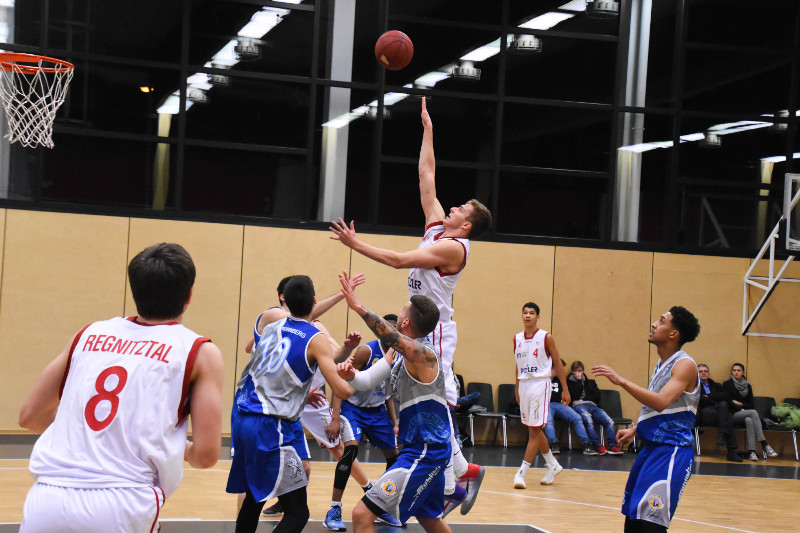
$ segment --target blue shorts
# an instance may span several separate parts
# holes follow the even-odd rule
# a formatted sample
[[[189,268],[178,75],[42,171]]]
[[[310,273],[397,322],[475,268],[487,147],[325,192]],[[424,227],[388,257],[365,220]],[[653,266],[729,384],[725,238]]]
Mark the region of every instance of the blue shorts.
[[[347,401],[342,401],[340,414],[341,420],[341,429],[340,433],[342,442],[361,441],[362,431],[374,446],[383,450],[387,449],[394,450],[396,447],[394,431],[394,426],[387,413],[384,405],[368,408],[355,407]]]
[[[690,446],[680,446],[652,443],[646,443],[638,453],[627,482],[622,503],[622,514],[632,519],[644,520],[668,527],[676,509],[683,490],[691,475],[694,459],[694,449]]]
[[[226,489],[227,493],[243,493],[249,490],[257,501],[264,501],[273,497],[282,495],[307,485],[308,481],[298,449],[307,450],[306,439],[299,421],[290,421],[265,415],[241,413],[234,409],[231,428],[232,439],[236,444]]]
[[[444,510],[444,474],[451,457],[451,447],[449,442],[445,444],[430,445],[420,444],[405,445],[400,451],[396,462],[375,482],[365,497],[376,506],[404,523],[412,516],[419,518],[438,518]]]

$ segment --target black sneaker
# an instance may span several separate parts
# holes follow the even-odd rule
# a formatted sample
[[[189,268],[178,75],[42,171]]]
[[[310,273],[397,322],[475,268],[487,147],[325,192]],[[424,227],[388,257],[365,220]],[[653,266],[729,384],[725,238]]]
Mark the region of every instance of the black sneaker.
[[[549,446],[551,453],[555,455],[560,453],[560,445],[558,441],[551,441],[550,443],[549,441]]]
[[[599,453],[594,447],[591,443],[585,443],[583,446],[583,452],[581,452],[585,455],[591,455],[595,456],[600,454]]]
[[[265,508],[262,512],[263,515],[270,516],[275,516],[283,514],[282,506],[280,502],[276,502],[275,504],[269,507]]]
[[[729,449],[727,453],[727,460],[732,462],[736,462],[738,463],[743,462],[743,459],[740,454],[737,453],[736,449]]]

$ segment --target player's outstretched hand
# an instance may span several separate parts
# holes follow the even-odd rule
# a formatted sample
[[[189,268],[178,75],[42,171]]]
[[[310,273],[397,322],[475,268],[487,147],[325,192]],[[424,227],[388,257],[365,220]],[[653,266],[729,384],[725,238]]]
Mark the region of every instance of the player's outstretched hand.
[[[340,377],[345,380],[350,381],[354,379],[356,374],[356,371],[352,364],[352,363],[349,359],[344,362],[337,365],[337,372]]]
[[[362,337],[359,331],[351,331],[344,342],[345,347],[349,349],[354,350],[361,343]]]
[[[313,407],[320,408],[324,406],[327,401],[325,394],[321,391],[320,391],[318,387],[313,387],[309,392],[306,403],[312,405]]]
[[[425,97],[422,97],[421,102],[421,114],[422,124],[424,129],[432,129],[432,121],[429,114],[427,110],[426,99]]]
[[[596,365],[591,368],[591,371],[594,376],[604,376],[608,378],[613,384],[619,385],[621,381],[621,377],[610,367],[605,365]]]
[[[349,228],[343,219],[339,217],[338,221],[333,221],[331,226],[329,228],[333,234],[329,236],[332,240],[337,240],[351,249],[357,241],[356,232],[354,228],[354,221],[351,220]]]
[[[362,306],[355,294],[354,289],[351,285],[350,281],[346,272],[344,271],[338,276],[342,287],[341,292],[348,304],[350,308],[358,312]]]
[[[364,283],[365,283],[366,279],[364,274],[362,273],[358,273],[351,277],[349,281],[352,288],[354,289],[358,286]]]

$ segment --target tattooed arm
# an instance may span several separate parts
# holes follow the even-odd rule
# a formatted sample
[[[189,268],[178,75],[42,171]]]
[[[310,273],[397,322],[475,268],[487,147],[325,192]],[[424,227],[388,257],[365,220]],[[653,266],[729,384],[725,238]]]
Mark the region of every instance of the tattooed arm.
[[[342,285],[342,291],[350,308],[360,316],[383,344],[389,346],[404,356],[404,363],[411,376],[420,381],[428,383],[434,380],[438,373],[438,363],[436,355],[430,348],[407,336],[400,333],[381,317],[365,308],[356,297],[347,280],[347,276],[344,272],[340,277]],[[387,361],[390,365],[392,361]]]

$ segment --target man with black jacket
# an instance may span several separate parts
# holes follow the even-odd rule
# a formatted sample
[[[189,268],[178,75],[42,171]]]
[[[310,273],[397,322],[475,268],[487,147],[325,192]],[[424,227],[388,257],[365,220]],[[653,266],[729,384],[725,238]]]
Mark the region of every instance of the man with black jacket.
[[[697,416],[697,423],[701,426],[718,427],[718,445],[726,444],[727,448],[727,461],[742,462],[742,457],[737,454],[738,440],[733,425],[733,421],[729,405],[729,398],[727,393],[723,391],[722,385],[710,379],[710,370],[706,364],[698,364],[697,368],[700,381],[700,397]]]

